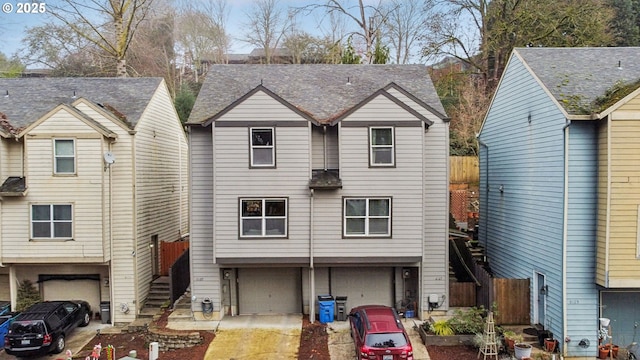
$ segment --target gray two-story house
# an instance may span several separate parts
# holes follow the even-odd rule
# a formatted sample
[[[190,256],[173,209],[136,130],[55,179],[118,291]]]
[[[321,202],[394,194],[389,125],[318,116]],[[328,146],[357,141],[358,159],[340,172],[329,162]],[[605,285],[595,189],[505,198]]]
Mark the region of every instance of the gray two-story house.
[[[218,65],[211,68],[189,119],[191,199],[191,275],[192,309],[196,318],[217,319],[230,315],[291,313],[308,314],[315,320],[317,296],[327,294],[347,297],[346,308],[371,303],[397,305],[413,304],[419,316],[434,308],[445,310],[448,306],[448,120],[424,66],[384,65]],[[204,300],[213,304],[213,311],[202,313]]]

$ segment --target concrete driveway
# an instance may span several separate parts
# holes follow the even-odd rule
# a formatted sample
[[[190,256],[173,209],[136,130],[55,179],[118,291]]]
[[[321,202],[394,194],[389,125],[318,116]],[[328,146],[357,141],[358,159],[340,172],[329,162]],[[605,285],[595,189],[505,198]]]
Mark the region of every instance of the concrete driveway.
[[[302,315],[243,315],[232,317],[227,316],[220,321],[216,331],[216,335],[206,352],[204,360],[222,360],[243,359],[262,360],[285,359],[296,359],[299,345],[302,326]]]
[[[71,350],[74,355],[81,350],[96,334],[99,329],[101,330],[112,326],[109,324],[103,324],[99,321],[92,321],[87,327],[78,327],[65,339],[66,343],[65,350],[60,354],[50,355],[34,358],[30,358],[30,360],[47,360],[66,359],[65,354],[66,350]],[[6,354],[4,350],[0,350],[0,360],[15,360],[16,357]]]

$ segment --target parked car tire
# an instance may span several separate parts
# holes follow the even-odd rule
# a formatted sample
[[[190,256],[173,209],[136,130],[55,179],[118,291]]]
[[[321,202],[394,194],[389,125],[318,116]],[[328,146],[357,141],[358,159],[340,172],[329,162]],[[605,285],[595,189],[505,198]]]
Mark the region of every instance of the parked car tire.
[[[85,327],[89,325],[91,318],[89,313],[87,312],[85,312],[82,318],[82,322],[78,325],[81,327]]]
[[[56,341],[56,345],[53,351],[53,353],[58,354],[62,352],[64,350],[65,346],[65,340],[64,335],[60,335]]]

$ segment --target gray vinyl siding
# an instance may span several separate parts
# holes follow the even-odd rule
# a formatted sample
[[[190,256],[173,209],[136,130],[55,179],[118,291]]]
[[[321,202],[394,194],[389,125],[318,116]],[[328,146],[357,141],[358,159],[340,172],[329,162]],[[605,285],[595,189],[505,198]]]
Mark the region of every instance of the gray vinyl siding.
[[[597,203],[597,122],[582,122],[574,121],[568,129],[569,133],[569,168],[568,174],[569,190],[568,194],[569,200],[567,223],[567,237],[566,292],[566,303],[567,335],[577,339],[588,338],[592,344],[597,344],[597,339],[594,327],[593,321],[600,316],[598,304],[598,290],[594,282],[595,262]],[[567,351],[574,356],[588,356],[593,354],[592,349],[581,349],[574,341],[567,344]],[[549,296],[551,316],[557,318],[561,316],[561,299],[556,296]],[[548,274],[557,277],[562,273]],[[554,283],[559,280],[554,279]]]
[[[252,257],[256,258],[273,257],[309,257],[309,229],[310,207],[309,190],[311,143],[309,126],[275,126],[274,131],[276,168],[250,168],[249,163],[249,127],[240,124],[236,127],[230,126],[216,127],[214,131],[214,151],[215,155],[214,190],[215,212],[214,224],[215,250],[216,258]],[[261,198],[276,197],[288,198],[288,233],[286,238],[239,238],[239,199],[243,197]],[[265,127],[273,121],[294,121],[308,123],[304,119],[274,99],[259,92],[221,117],[218,121],[265,121]]]
[[[396,111],[380,112],[379,102],[373,101],[371,105],[367,104],[344,119],[343,122],[361,124],[361,126],[340,126],[340,170],[343,187],[339,192],[317,193],[314,200],[314,233],[315,243],[314,254],[319,257],[354,256],[385,256],[389,257],[414,256],[422,253],[422,220],[423,212],[422,199],[423,168],[421,151],[415,151],[422,146],[422,131],[420,127],[395,127],[395,138],[396,166],[391,168],[369,167],[369,121],[415,121],[415,117],[392,103]],[[392,238],[342,238],[343,224],[342,197],[377,197],[392,197]]]
[[[189,195],[191,207],[190,216],[190,249],[191,283],[191,294],[200,298],[209,297],[214,304],[221,304],[220,280],[219,271],[214,263],[213,234],[214,207],[213,194],[213,155],[213,151],[211,127],[204,128],[199,126],[189,127],[190,194]],[[192,310],[201,311],[198,303],[192,303]]]
[[[481,153],[480,163],[487,167],[483,172],[481,190],[487,203],[479,217],[487,219],[485,227],[479,233],[481,242],[485,244],[490,266],[497,277],[518,278],[531,278],[535,271],[546,275],[549,292],[547,299],[547,318],[552,323],[543,325],[549,327],[557,338],[563,339],[562,298],[562,280],[564,177],[564,131],[565,119],[560,111],[516,57],[513,57],[506,70],[479,138],[486,146]]]
[[[338,134],[338,126],[326,126],[326,138],[325,138],[322,126],[312,126],[312,169],[324,169],[325,165],[325,157],[326,159],[326,167],[329,169],[339,169],[339,157]]]
[[[445,122],[397,90],[392,89],[390,93],[434,123],[426,129],[422,129],[423,182],[421,190],[423,194],[422,205],[424,210],[422,220],[423,232],[421,282],[422,303],[418,305],[422,309],[428,309],[428,294],[437,294],[445,300],[440,310],[448,310],[448,237],[449,191],[448,187],[449,173],[449,124]]]

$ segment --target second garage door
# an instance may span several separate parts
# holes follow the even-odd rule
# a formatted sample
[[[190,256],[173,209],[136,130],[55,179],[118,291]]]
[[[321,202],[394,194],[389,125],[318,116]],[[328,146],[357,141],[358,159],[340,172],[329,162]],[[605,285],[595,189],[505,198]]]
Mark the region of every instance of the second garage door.
[[[394,306],[393,295],[393,273],[394,271],[392,267],[378,267],[374,268],[364,267],[355,267],[353,268],[331,268],[331,281],[332,295],[337,296],[347,296],[347,310],[360,305],[376,304]]]
[[[247,268],[245,269],[238,269],[238,284],[239,310],[241,314],[278,314],[301,313],[301,276],[299,268]]]
[[[43,296],[44,300],[83,300],[89,302],[92,312],[96,313],[100,311],[100,294],[99,281],[91,280],[51,280],[43,282]]]

